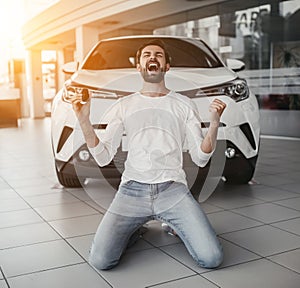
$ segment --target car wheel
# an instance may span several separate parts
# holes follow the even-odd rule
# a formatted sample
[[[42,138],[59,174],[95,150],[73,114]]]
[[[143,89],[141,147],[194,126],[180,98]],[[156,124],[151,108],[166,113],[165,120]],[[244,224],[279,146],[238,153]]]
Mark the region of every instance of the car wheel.
[[[225,171],[224,176],[226,180],[225,183],[232,184],[248,184],[248,183],[253,177],[255,170],[256,163],[257,159],[257,156],[245,161],[239,163],[237,160],[234,164],[229,160],[231,159],[227,160],[225,167]]]
[[[254,169],[253,168],[253,172],[247,171],[248,172],[237,173],[234,177],[233,175],[225,176],[226,181],[225,182],[225,183],[232,184],[248,184],[248,183],[252,178],[254,173]]]
[[[84,179],[79,179],[77,176],[63,173],[63,172],[58,171],[57,167],[56,170],[56,172],[59,183],[63,186],[67,188],[78,188],[82,187],[82,184]]]

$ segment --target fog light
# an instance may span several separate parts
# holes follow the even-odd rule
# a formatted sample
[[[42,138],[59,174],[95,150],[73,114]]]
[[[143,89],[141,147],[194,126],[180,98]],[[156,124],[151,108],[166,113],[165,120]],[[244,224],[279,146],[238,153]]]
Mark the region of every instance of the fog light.
[[[81,150],[78,155],[81,161],[85,161],[85,162],[89,160],[90,158],[90,154],[88,150]]]
[[[225,151],[225,156],[230,159],[231,158],[233,158],[235,156],[236,152],[234,148],[228,147]]]

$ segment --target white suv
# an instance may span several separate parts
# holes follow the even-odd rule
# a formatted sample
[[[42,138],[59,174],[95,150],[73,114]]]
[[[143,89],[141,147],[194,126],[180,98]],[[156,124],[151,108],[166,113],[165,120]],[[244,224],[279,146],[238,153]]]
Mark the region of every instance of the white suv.
[[[105,129],[107,123],[103,117],[106,110],[120,97],[124,97],[141,89],[142,79],[135,67],[135,53],[142,44],[154,38],[163,40],[171,56],[171,69],[166,74],[166,86],[170,89],[178,92],[191,98],[198,108],[204,133],[208,124],[208,105],[216,97],[222,100],[228,105],[222,116],[218,137],[218,145],[213,156],[206,168],[198,168],[191,162],[188,153],[184,153],[184,165],[191,190],[199,190],[204,180],[208,175],[224,179],[231,183],[249,183],[254,173],[259,147],[259,112],[257,100],[254,94],[249,91],[246,81],[238,77],[236,72],[243,69],[243,62],[228,58],[226,66],[221,60],[202,40],[190,38],[167,36],[148,35],[146,36],[132,36],[113,38],[100,41],[90,52],[80,66],[69,63],[65,64],[63,70],[73,74],[56,96],[53,102],[52,113],[52,143],[56,170],[59,182],[66,187],[77,187],[82,186],[84,179],[104,177],[110,184],[117,185],[123,170],[123,164],[126,157],[126,135],[124,135],[121,147],[110,164],[100,169],[87,149],[69,99],[75,95],[82,95],[84,101],[91,98],[91,120],[96,132],[101,134]]]

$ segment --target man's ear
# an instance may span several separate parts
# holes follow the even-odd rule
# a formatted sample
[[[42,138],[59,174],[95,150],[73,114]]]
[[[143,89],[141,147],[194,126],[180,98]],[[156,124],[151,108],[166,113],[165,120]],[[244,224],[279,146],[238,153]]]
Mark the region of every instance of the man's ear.
[[[168,62],[166,65],[166,71],[169,71],[170,67],[170,64]]]
[[[141,70],[141,66],[138,62],[136,65],[136,69],[140,72]]]

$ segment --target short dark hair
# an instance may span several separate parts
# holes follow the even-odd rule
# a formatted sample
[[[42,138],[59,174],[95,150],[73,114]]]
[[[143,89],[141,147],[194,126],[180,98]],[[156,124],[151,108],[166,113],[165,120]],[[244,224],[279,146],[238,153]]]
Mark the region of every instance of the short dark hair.
[[[154,46],[158,46],[162,48],[164,50],[166,63],[169,64],[171,60],[170,55],[163,41],[159,39],[153,39],[149,41],[140,46],[138,50],[137,49],[136,58],[136,64],[138,64],[140,63],[140,59],[142,51],[145,47],[152,45]]]

